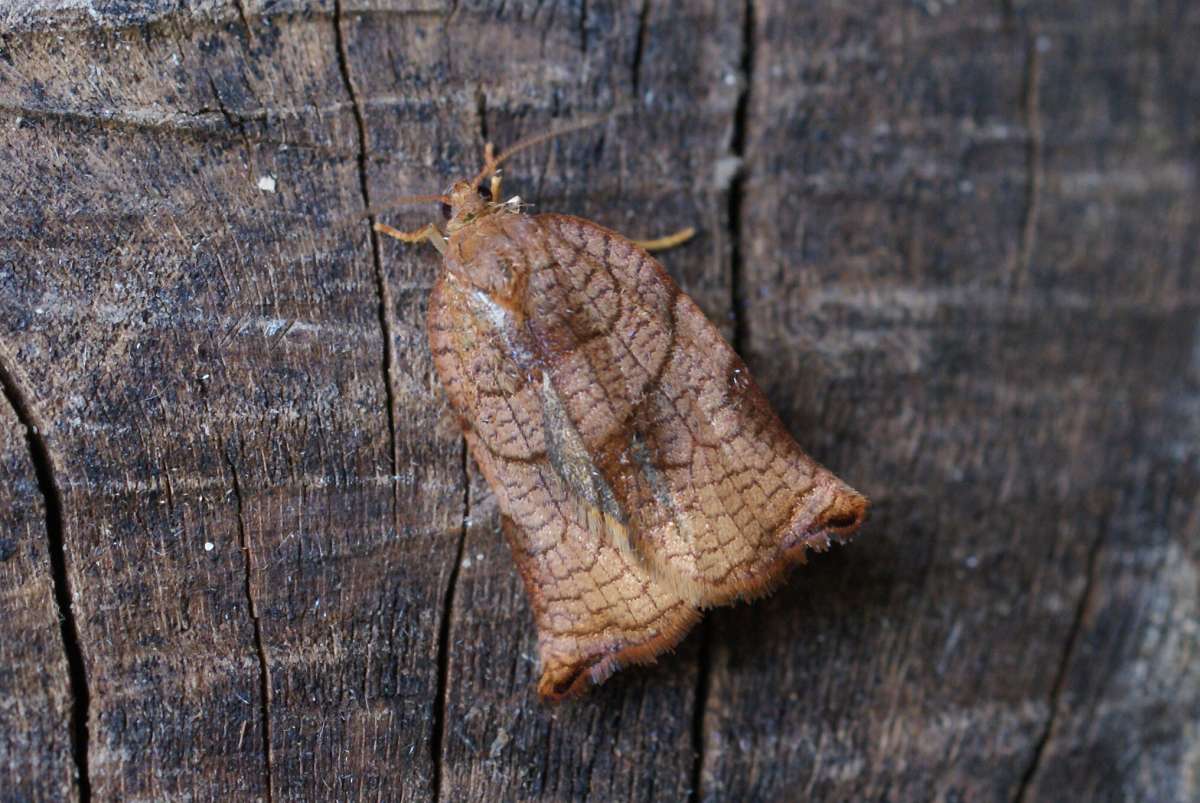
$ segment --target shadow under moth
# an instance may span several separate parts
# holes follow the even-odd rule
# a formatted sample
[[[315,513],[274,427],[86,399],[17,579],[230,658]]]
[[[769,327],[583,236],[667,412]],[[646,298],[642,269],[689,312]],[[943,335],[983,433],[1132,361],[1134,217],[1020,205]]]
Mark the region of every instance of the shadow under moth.
[[[406,233],[378,223],[375,230],[407,242],[431,242],[442,255],[443,268],[429,298],[428,335],[438,376],[463,429],[468,448],[498,500],[504,530],[533,608],[539,637],[540,695],[557,700],[601,683],[624,664],[649,662],[678,643],[708,608],[770,592],[807,553],[854,534],[866,514],[867,500],[805,454],[784,427],[736,353],[644,247],[669,246],[689,234],[640,245],[587,220],[560,214],[525,214],[518,199],[501,201],[498,166],[517,151],[562,132],[522,141],[497,157],[488,146],[484,167],[473,180],[456,182],[446,195],[407,198],[442,203],[447,223]]]

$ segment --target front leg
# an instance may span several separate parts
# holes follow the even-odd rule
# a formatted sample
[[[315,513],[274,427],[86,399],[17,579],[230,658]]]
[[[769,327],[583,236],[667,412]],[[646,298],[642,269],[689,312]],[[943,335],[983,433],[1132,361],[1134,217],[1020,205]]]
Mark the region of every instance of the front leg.
[[[373,226],[375,231],[404,242],[416,244],[428,240],[443,256],[446,251],[446,239],[442,232],[437,228],[435,224],[431,223],[420,229],[408,232],[402,231],[383,223],[377,223]]]

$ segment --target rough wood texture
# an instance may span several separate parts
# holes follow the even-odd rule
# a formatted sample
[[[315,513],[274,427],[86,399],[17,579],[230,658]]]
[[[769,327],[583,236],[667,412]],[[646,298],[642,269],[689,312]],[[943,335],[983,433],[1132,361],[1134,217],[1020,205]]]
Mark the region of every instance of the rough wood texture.
[[[1194,3],[932,2],[581,2],[88,4],[33,0],[0,8],[0,572],[0,763],[10,798],[593,799],[1196,800],[1200,789],[1200,10]],[[817,559],[768,601],[717,613],[660,666],[623,673],[586,700],[553,709],[536,701],[533,626],[490,494],[467,461],[434,379],[422,324],[435,255],[373,238],[361,210],[404,193],[436,191],[476,167],[484,137],[500,142],[624,102],[634,113],[513,161],[506,184],[540,209],[578,214],[638,237],[696,224],[703,234],[663,262],[740,349],[801,445],[873,499],[873,514],[856,544]],[[422,223],[430,209],[385,215],[395,225]]]

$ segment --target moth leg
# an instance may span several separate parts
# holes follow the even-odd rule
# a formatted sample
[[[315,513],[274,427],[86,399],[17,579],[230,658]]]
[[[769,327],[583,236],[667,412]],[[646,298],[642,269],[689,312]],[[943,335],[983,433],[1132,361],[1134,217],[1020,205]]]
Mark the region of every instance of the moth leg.
[[[492,203],[500,203],[502,194],[501,185],[502,181],[500,175],[495,171],[496,163],[495,151],[493,143],[487,142],[484,149],[485,174],[491,173],[489,192]]]
[[[374,225],[374,231],[397,239],[403,242],[416,244],[428,240],[440,253],[444,254],[446,247],[445,238],[441,231],[432,223],[428,224],[420,229],[407,232],[399,230],[386,224],[378,223]]]
[[[656,251],[669,249],[678,246],[691,239],[695,234],[695,229],[692,227],[687,227],[672,234],[657,238],[646,240],[633,240],[634,243],[647,251]]]

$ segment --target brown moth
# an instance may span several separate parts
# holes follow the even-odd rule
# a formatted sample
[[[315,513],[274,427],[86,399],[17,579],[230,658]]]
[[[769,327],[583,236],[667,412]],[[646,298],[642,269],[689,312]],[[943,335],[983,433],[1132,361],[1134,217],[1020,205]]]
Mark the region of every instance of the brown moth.
[[[430,241],[443,256],[443,268],[429,300],[428,333],[435,366],[473,457],[499,501],[504,530],[531,602],[539,635],[540,695],[551,700],[582,692],[629,663],[650,662],[681,640],[706,608],[762,595],[780,583],[790,567],[859,529],[868,501],[804,453],[783,426],[736,353],[644,247],[590,221],[559,214],[524,214],[518,199],[502,203],[497,166],[514,153],[552,134],[518,144],[497,158],[488,146],[484,169],[472,180],[455,183],[447,195],[412,198],[449,205],[445,233],[432,224],[408,234],[380,224],[375,229],[407,242]],[[666,247],[687,234],[645,245]],[[478,188],[491,177],[489,198]]]

